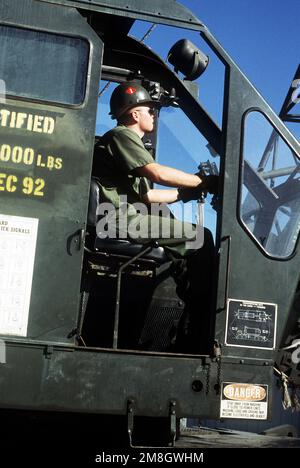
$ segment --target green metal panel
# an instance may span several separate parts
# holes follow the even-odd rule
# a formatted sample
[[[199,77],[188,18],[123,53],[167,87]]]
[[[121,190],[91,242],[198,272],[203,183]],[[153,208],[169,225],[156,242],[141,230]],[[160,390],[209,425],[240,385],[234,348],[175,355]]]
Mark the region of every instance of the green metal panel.
[[[190,11],[175,0],[125,0],[40,0],[35,0],[38,1],[44,1],[69,6],[74,6],[78,8],[124,17],[137,19],[188,28],[194,28],[202,25],[198,18],[195,17],[191,11]],[[170,12],[172,12],[172,16],[171,18]]]
[[[81,105],[61,105],[52,103],[7,96],[0,108],[16,114],[22,113],[27,123],[29,115],[41,117],[40,122],[45,122],[45,118],[51,118],[51,132],[44,131],[38,127],[28,129],[25,124],[16,129],[8,125],[0,127],[1,143],[8,145],[11,151],[16,145],[24,150],[28,147],[34,156],[30,164],[16,163],[11,159],[7,161],[1,161],[1,173],[14,176],[13,181],[17,181],[12,190],[4,184],[1,194],[1,214],[38,219],[38,229],[32,286],[27,338],[37,338],[69,343],[68,333],[76,326],[79,305],[81,272],[83,251],[81,239],[85,227],[94,139],[98,86],[102,53],[102,43],[75,9],[41,3],[30,0],[5,2],[0,0],[1,24],[22,27],[24,31],[38,28],[42,32],[58,33],[65,36],[82,38],[88,45],[89,53],[88,68],[86,72],[88,77],[85,100]],[[35,193],[37,180],[43,181],[40,195]],[[33,189],[26,193],[27,178],[33,181]],[[54,59],[52,67],[57,66]]]
[[[256,366],[253,373],[253,363],[240,365],[239,361],[223,362],[220,368],[218,363],[207,360],[180,358],[139,353],[113,352],[97,349],[82,349],[69,347],[11,344],[7,344],[7,359],[11,366],[3,366],[1,373],[1,389],[0,398],[2,407],[23,408],[42,410],[50,410],[107,414],[126,414],[128,399],[134,399],[135,415],[168,416],[170,401],[176,402],[176,416],[181,417],[209,417],[218,419],[220,396],[219,391],[220,379],[235,382],[270,384],[272,367]],[[23,389],[21,399],[19,390],[20,385]],[[30,380],[25,377],[29,374],[33,376]]]

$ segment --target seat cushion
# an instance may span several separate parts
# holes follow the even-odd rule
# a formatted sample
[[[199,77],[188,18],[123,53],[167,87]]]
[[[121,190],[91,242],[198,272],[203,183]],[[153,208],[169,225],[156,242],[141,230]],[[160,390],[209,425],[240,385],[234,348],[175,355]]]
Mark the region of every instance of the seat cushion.
[[[95,250],[112,254],[117,255],[121,255],[131,257],[133,257],[141,252],[145,245],[133,243],[126,240],[104,239],[96,238],[94,246]],[[169,261],[169,260],[163,248],[164,247],[153,247],[149,252],[141,257],[144,258],[155,261],[159,263],[164,263]]]

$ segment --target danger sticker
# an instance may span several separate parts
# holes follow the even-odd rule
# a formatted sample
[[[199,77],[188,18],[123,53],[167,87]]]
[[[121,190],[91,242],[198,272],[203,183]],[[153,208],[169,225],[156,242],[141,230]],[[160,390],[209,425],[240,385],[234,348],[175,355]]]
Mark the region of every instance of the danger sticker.
[[[267,420],[268,393],[268,385],[249,384],[241,383],[223,382],[222,387],[220,413],[220,418],[250,419],[261,420]]]

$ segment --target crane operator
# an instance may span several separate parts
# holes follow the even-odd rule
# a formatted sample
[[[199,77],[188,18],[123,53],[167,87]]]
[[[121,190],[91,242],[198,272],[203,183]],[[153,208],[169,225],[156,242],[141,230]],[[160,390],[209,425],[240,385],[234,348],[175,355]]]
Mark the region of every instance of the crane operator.
[[[117,238],[125,238],[136,243],[146,244],[153,240],[157,241],[159,245],[163,246],[166,254],[172,262],[171,272],[177,285],[177,294],[186,304],[177,332],[173,338],[173,350],[177,352],[192,353],[199,353],[202,347],[198,337],[201,326],[201,311],[210,307],[212,278],[214,259],[214,245],[211,232],[204,227],[203,234],[203,246],[199,248],[189,248],[190,243],[196,240],[197,230],[193,224],[181,221],[169,216],[159,216],[152,208],[180,201],[185,202],[198,199],[203,191],[216,195],[218,188],[218,176],[188,173],[157,163],[143,144],[142,138],[154,130],[155,116],[160,106],[159,101],[153,100],[147,90],[136,81],[122,83],[113,91],[110,101],[110,114],[117,122],[117,126],[105,134],[96,145],[94,159],[100,169],[97,174],[101,188],[101,202],[105,208],[112,207],[105,222],[108,227],[108,234],[113,232]],[[151,183],[169,187],[168,189],[151,188]]]

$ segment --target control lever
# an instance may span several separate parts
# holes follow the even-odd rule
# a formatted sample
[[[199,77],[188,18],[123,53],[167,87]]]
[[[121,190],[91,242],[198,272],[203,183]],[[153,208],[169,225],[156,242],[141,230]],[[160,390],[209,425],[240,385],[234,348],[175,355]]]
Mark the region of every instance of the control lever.
[[[212,175],[218,176],[219,174],[218,168],[215,163],[208,160],[205,162],[201,162],[198,167],[200,175],[201,177],[201,174],[205,176]],[[207,195],[207,191],[203,190],[200,195],[199,199],[197,201],[197,224],[203,226],[204,226],[204,208],[205,200]],[[214,195],[211,202],[212,207],[217,211],[218,205],[218,196]]]

